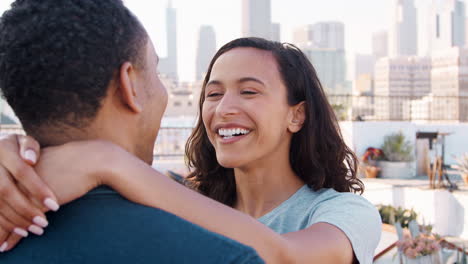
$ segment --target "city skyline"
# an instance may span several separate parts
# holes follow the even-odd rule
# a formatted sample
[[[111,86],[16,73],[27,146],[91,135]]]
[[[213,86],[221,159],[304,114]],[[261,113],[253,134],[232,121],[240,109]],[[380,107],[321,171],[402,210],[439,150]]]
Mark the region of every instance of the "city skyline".
[[[351,55],[355,53],[371,53],[371,34],[376,31],[388,28],[389,16],[387,11],[390,5],[388,0],[361,0],[357,1],[341,0],[331,0],[324,2],[297,0],[284,1],[278,0],[271,0],[271,23],[281,23],[281,41],[292,42],[293,30],[298,27],[323,21],[342,21],[345,25],[345,41],[347,54]],[[172,0],[172,6],[177,9],[178,70],[180,81],[193,81],[195,76],[196,46],[200,25],[210,25],[214,27],[217,40],[217,48],[235,38],[242,36],[242,0],[221,1],[211,0],[192,1],[188,0]],[[167,57],[166,32],[166,8],[169,1],[154,1],[149,6],[147,1],[139,0],[126,0],[126,4],[138,17],[142,21],[155,45],[157,51],[161,57]],[[0,12],[6,11],[13,0],[0,1]]]
[[[271,22],[280,24],[281,41],[288,42],[293,42],[293,33],[296,28],[320,22],[335,21],[343,22],[345,26],[345,49],[348,63],[357,54],[372,54],[372,33],[390,29],[392,15],[391,10],[392,1],[384,0],[361,0],[357,1],[337,0],[331,0],[319,3],[314,1],[298,0],[283,1],[279,0],[271,0]],[[177,59],[179,80],[184,81],[194,81],[196,74],[196,56],[198,33],[201,26],[206,25],[213,26],[216,36],[216,48],[235,38],[242,36],[242,0],[225,1],[205,0],[194,1],[186,0],[172,0],[172,5],[177,11]],[[168,0],[152,2],[150,8],[147,1],[139,0],[126,0],[126,5],[135,13],[145,26],[153,42],[160,57],[168,57],[167,47],[166,20],[166,8],[169,2]],[[418,23],[424,22],[424,17],[420,15],[432,0],[415,0],[415,5],[418,10]],[[14,0],[0,1],[0,12],[5,11]],[[419,36],[425,32],[418,32]]]

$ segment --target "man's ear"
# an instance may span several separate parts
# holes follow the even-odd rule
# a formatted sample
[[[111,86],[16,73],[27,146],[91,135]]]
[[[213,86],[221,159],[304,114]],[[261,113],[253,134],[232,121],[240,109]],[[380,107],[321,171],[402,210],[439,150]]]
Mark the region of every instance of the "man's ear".
[[[136,113],[140,113],[142,111],[142,107],[138,101],[137,94],[137,88],[136,75],[135,70],[133,66],[130,62],[124,62],[120,68],[120,76],[118,88],[122,98],[123,103],[128,106],[130,110]]]
[[[288,120],[288,130],[292,133],[296,133],[301,130],[302,127],[305,121],[306,115],[305,103],[304,101],[299,103],[292,107],[291,106],[290,114]]]

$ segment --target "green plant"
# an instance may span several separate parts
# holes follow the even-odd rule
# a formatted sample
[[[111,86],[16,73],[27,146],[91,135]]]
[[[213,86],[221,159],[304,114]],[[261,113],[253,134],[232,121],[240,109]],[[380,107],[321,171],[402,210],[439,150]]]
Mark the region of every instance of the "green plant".
[[[396,208],[390,205],[379,205],[377,207],[383,223],[394,225],[397,222],[399,222],[403,228],[408,228],[409,222],[410,222],[417,219],[417,214],[412,208],[411,210],[405,209],[400,207]]]
[[[400,131],[400,132],[392,134],[385,136],[384,142],[381,148],[387,161],[402,162],[406,162],[413,161],[413,147],[411,143],[405,138],[404,134]]]

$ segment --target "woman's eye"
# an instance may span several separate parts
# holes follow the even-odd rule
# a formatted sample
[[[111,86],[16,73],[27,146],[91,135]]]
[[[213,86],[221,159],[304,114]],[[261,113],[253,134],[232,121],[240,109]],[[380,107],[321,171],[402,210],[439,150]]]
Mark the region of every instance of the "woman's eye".
[[[223,94],[219,93],[211,93],[206,96],[208,97],[215,97],[220,96]]]
[[[257,94],[257,92],[253,91],[245,90],[247,91],[243,91],[241,92],[242,94],[251,95]]]

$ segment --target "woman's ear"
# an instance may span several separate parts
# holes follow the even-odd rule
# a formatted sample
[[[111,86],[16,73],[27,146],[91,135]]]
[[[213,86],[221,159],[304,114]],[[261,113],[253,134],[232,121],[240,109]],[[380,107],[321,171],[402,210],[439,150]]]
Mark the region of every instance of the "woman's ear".
[[[291,106],[291,111],[289,116],[288,125],[288,130],[292,133],[296,133],[301,130],[305,121],[306,115],[305,103],[304,101],[299,103],[292,107]]]
[[[136,113],[139,113],[143,110],[137,98],[137,83],[135,79],[136,78],[135,74],[135,70],[133,66],[130,62],[124,62],[120,68],[120,78],[118,81],[120,82],[118,86],[119,92],[121,94],[123,103],[132,111]]]

